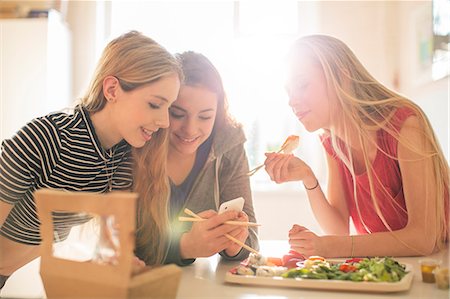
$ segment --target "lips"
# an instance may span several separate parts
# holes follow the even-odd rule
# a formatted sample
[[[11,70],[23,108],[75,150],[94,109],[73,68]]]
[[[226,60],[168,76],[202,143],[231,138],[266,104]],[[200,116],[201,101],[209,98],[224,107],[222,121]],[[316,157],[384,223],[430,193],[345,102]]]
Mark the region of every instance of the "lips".
[[[144,128],[142,128],[142,134],[145,140],[148,141],[151,139],[152,135],[154,132],[155,131],[148,130]]]
[[[185,137],[177,135],[175,135],[178,139],[180,141],[183,143],[188,144],[190,144],[198,140],[199,137]]]
[[[301,112],[296,112],[295,114],[299,120],[303,119],[310,111],[305,111]]]

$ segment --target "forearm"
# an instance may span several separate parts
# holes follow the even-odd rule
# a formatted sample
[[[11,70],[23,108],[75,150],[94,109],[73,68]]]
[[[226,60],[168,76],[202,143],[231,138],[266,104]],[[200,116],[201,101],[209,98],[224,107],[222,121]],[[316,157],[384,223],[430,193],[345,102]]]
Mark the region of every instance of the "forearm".
[[[181,251],[181,235],[177,235],[172,238],[172,239],[169,246],[168,252],[166,258],[164,262],[165,264],[174,263],[180,266],[184,266],[192,264],[195,260],[194,258],[183,258]]]
[[[412,228],[405,228],[400,230],[391,232],[381,232],[364,235],[346,236],[324,236],[320,238],[324,249],[323,254],[327,257],[348,257],[353,256],[357,257],[372,256],[417,256],[428,255],[432,253],[434,249],[434,244],[435,238],[432,237],[434,233],[429,231],[428,233],[422,229],[420,230]]]
[[[342,215],[332,206],[329,203],[323,192],[321,187],[313,173],[306,179],[303,182],[310,204],[312,210],[316,219],[323,230],[326,234],[331,235],[349,235],[349,224],[348,219],[344,219]],[[317,185],[318,187],[312,188]]]
[[[245,244],[258,251],[259,251],[259,243],[256,230],[250,227],[249,231],[249,235],[245,243]],[[223,250],[220,254],[224,259],[231,260],[242,260],[248,257],[249,253],[250,253],[247,249],[243,248],[242,248],[238,254],[234,256],[228,256],[225,251],[225,255]]]
[[[18,243],[0,235],[0,275],[8,276],[15,272],[15,271],[34,259],[38,257],[40,252],[40,246],[29,245]]]
[[[1,227],[9,214],[13,206],[13,205],[7,203],[0,200],[0,227]]]

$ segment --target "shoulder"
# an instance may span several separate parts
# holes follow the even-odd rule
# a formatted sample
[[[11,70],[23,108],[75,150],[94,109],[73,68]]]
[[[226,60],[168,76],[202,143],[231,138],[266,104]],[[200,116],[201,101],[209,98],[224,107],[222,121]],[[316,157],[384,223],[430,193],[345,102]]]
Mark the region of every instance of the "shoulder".
[[[231,152],[244,148],[244,144],[246,140],[245,134],[243,128],[240,126],[227,125],[217,129],[214,133],[214,135],[212,147],[216,156],[223,155],[227,155]]]
[[[407,118],[403,123],[400,129],[399,133],[397,149],[398,153],[398,158],[401,160],[414,160],[419,159],[425,155],[425,153],[431,150],[429,140],[430,142],[431,136],[426,135],[428,134],[423,122],[418,116],[412,115]]]
[[[424,137],[425,130],[424,129],[423,123],[418,116],[414,115],[412,115],[405,119],[400,129],[399,136],[399,140],[402,141],[407,141],[411,142],[418,141]]]
[[[58,132],[68,128],[66,127],[73,125],[74,120],[78,119],[78,113],[69,114],[62,112],[56,112],[40,117],[34,119],[22,128],[22,130],[35,132],[37,134],[46,135],[53,134],[55,138]]]
[[[398,133],[400,142],[401,140],[416,139],[422,131],[424,132],[424,116],[419,110],[415,111],[409,107],[399,107],[395,112],[391,120],[391,123],[395,129]]]
[[[227,124],[222,127],[217,129],[216,132],[216,136],[225,140],[226,141],[234,141],[238,143],[244,143],[246,140],[245,133],[241,124]]]
[[[405,121],[410,118],[414,116],[418,117],[418,112],[413,110],[411,107],[400,107],[395,110],[395,111],[390,121],[393,126],[397,128],[398,128],[402,127]]]
[[[30,148],[40,145],[51,139],[53,140],[59,138],[58,130],[58,126],[55,122],[53,116],[55,115],[52,114],[40,117],[39,117],[32,120],[26,124],[15,133],[10,139],[6,139],[3,143],[8,144],[12,143],[19,146],[21,145]]]

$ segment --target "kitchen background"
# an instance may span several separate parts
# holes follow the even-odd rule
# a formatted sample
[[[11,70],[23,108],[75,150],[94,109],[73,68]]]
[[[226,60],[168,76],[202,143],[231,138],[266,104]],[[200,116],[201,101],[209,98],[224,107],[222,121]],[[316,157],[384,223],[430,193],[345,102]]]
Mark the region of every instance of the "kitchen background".
[[[189,50],[201,52],[210,58],[222,74],[230,103],[230,110],[244,125],[248,138],[247,149],[251,167],[261,163],[267,150],[275,150],[289,134],[301,135],[301,146],[295,153],[308,161],[316,172],[324,189],[326,188],[326,173],[323,154],[317,135],[305,132],[289,110],[284,89],[284,56],[290,44],[299,36],[315,33],[334,35],[349,45],[367,68],[378,80],[415,101],[424,109],[433,125],[445,154],[449,159],[449,58],[450,0],[418,1],[263,1],[251,0],[229,1],[2,1],[0,6],[0,140],[7,138],[32,118],[72,106],[74,101],[82,95],[91,77],[96,62],[103,48],[109,40],[131,29],[140,31],[150,36],[174,53]],[[260,239],[287,239],[287,233],[294,222],[304,225],[318,234],[322,232],[312,214],[302,186],[297,183],[278,185],[270,182],[266,173],[261,171],[252,178],[254,207],[260,227]],[[14,274],[3,291],[2,296],[22,297],[43,292],[38,273],[39,260],[35,260]]]
[[[200,51],[210,58],[222,74],[230,103],[230,110],[244,126],[248,137],[247,148],[251,167],[263,162],[265,151],[276,149],[289,134],[301,135],[301,145],[296,153],[311,164],[326,189],[326,173],[323,153],[316,134],[307,133],[291,113],[284,90],[285,54],[290,44],[299,36],[315,33],[334,35],[347,43],[375,77],[385,84],[416,101],[429,116],[445,153],[449,158],[449,62],[450,0],[424,1],[259,1],[254,0],[226,1],[0,1],[1,115],[0,140],[7,138],[33,117],[72,106],[74,101],[82,95],[91,77],[96,62],[105,44],[111,39],[129,30],[135,29],[153,38],[174,53],[189,50]],[[262,225],[259,236],[263,239],[285,239],[292,223],[300,223],[321,234],[320,228],[313,217],[303,189],[298,183],[278,185],[270,182],[266,173],[261,170],[252,180],[255,208],[258,220]]]

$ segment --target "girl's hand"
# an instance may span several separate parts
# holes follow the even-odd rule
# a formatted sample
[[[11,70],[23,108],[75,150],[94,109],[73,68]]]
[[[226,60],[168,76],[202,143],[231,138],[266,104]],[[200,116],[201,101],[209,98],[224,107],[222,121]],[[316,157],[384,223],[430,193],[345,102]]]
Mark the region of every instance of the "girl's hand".
[[[235,238],[243,242],[244,244],[247,239],[249,234],[248,227],[246,226],[234,226],[234,229],[228,234]],[[233,242],[230,246],[225,249],[226,254],[231,257],[232,257],[238,254],[242,248],[241,246]],[[249,220],[248,216],[245,212],[241,211],[238,216],[238,218],[234,220],[239,221],[248,222]]]
[[[302,160],[290,154],[266,153],[265,168],[271,179],[277,183],[281,183],[291,181],[297,181],[302,180],[309,179],[313,178],[313,181],[315,181],[314,175],[311,170],[309,166]]]
[[[302,254],[306,257],[313,256],[311,255],[325,256],[324,251],[323,244],[322,246],[321,238],[306,228],[302,226],[295,224],[289,232],[289,242],[291,249],[296,251],[301,254]]]
[[[225,237],[225,234],[233,233],[237,226],[224,224],[225,221],[232,220],[236,220],[238,217],[238,212],[234,211],[230,211],[220,214],[212,210],[204,211],[197,215],[208,220],[200,222],[194,222],[190,231],[186,233],[181,237],[180,244],[180,250],[182,258],[187,259],[187,258],[208,257],[220,252],[233,245],[232,241]]]

